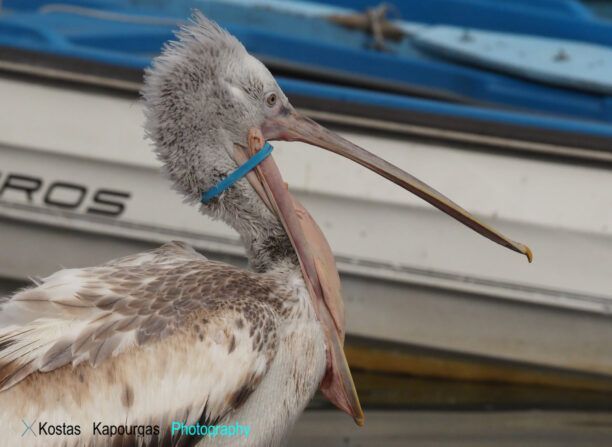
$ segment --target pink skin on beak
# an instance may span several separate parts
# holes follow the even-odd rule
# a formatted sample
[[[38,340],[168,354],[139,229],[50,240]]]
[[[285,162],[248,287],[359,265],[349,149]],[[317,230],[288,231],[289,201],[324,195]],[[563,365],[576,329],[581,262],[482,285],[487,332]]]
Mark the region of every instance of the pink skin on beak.
[[[344,311],[339,278],[331,250],[320,229],[302,205],[290,194],[272,157],[268,157],[247,177],[268,208],[279,217],[297,253],[304,278],[316,313],[325,331],[328,355],[327,370],[320,387],[325,396],[339,408],[352,416],[358,425],[363,425],[364,417],[343,349],[344,335]],[[251,128],[248,145],[251,155],[262,147],[265,140],[301,141],[312,144],[349,158],[410,191],[485,237],[514,251],[524,254],[531,263],[532,259],[531,250],[523,244],[513,241],[477,219],[445,196],[404,171],[344,139],[291,109],[285,109],[282,114],[265,122],[261,130]],[[243,163],[246,159],[245,154],[237,149],[235,156],[237,163]]]
[[[250,182],[266,204],[280,219],[296,251],[304,279],[317,316],[324,330],[327,348],[327,364],[326,373],[320,386],[321,391],[333,404],[353,417],[356,423],[361,426],[364,424],[364,416],[343,349],[344,339],[344,310],[342,297],[340,291],[340,282],[333,255],[329,246],[319,227],[302,205],[290,194],[272,157],[268,157],[255,170],[256,177],[246,177]],[[248,147],[251,155],[262,147],[265,141],[258,130],[252,129],[249,133]],[[245,156],[238,148],[234,157],[240,163]]]

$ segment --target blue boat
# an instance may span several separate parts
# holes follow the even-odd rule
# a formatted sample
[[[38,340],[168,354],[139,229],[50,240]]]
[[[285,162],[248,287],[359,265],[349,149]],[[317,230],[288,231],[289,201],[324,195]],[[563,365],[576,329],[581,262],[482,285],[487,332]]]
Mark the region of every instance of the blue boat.
[[[153,0],[89,0],[58,2],[35,0],[5,0],[0,18],[0,41],[2,59],[11,62],[18,60],[87,75],[103,73],[104,77],[139,82],[143,69],[195,7],[230,30],[279,77],[281,86],[297,104],[306,108],[406,124],[503,137],[511,135],[514,139],[609,151],[612,134],[612,23],[601,19],[579,1],[506,2],[462,0],[406,1],[381,11],[373,1],[330,1],[323,3],[297,1],[191,0],[164,2]],[[383,31],[376,36],[367,17],[375,17]]]

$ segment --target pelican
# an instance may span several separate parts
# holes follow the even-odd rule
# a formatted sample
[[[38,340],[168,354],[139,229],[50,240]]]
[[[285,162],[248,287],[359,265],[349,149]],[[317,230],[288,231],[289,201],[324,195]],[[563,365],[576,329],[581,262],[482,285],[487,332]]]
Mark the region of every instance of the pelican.
[[[339,277],[329,245],[309,213],[289,192],[270,153],[272,140],[303,141],[353,160],[415,194],[491,240],[531,258],[530,249],[503,236],[421,181],[303,116],[294,109],[266,67],[248,53],[237,39],[198,12],[146,71],[143,93],[147,133],[168,177],[187,203],[198,205],[202,213],[223,221],[240,233],[250,264],[249,271],[205,258],[183,242],[171,242],[153,250],[118,259],[94,267],[63,269],[14,294],[0,309],[0,446],[162,446],[213,445],[280,446],[317,389],[361,426],[365,419],[343,350],[345,324]]]

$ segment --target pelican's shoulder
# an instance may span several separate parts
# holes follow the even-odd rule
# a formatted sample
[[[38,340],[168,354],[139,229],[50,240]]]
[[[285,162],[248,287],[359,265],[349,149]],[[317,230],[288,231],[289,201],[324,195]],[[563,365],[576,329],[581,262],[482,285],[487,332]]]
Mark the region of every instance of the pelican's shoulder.
[[[194,260],[207,261],[206,257],[199,253],[188,244],[182,241],[171,241],[155,249],[127,256],[109,261],[102,266],[114,266],[121,267],[139,266],[145,264],[156,264],[168,262],[173,262],[189,260]]]

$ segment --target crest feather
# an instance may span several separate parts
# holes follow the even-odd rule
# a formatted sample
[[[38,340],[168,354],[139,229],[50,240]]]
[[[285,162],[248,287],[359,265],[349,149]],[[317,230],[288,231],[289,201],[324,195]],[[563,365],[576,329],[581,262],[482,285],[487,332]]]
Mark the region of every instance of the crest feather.
[[[195,11],[187,23],[181,27],[175,34],[176,39],[165,43],[159,56],[153,59],[151,66],[145,70],[145,80],[142,95],[146,102],[155,101],[162,92],[160,88],[160,82],[179,66],[184,64],[193,68],[193,63],[211,78],[215,75],[221,77],[219,72],[229,65],[227,60],[244,57],[247,53],[243,45],[233,36],[215,22],[207,18],[200,11]]]

